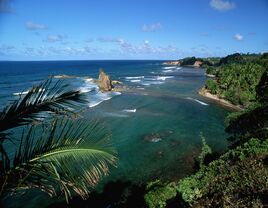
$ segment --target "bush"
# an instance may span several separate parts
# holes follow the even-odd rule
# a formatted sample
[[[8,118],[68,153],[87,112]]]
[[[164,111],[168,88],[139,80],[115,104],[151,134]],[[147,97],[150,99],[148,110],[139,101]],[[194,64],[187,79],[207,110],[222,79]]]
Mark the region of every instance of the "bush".
[[[212,150],[211,149],[207,144],[205,139],[201,133],[202,147],[202,149],[200,155],[198,156],[199,162],[200,167],[203,167],[205,164],[205,160],[207,156],[212,154]]]
[[[209,66],[206,71],[207,74],[216,75],[218,71],[219,70],[215,67],[211,66]]]
[[[200,207],[251,207],[258,204],[267,205],[263,198],[267,193],[268,187],[268,168],[265,164],[268,156],[268,140],[261,141],[257,139],[251,139],[250,141],[244,144],[244,145],[233,150],[230,150],[219,158],[219,159],[212,162],[207,166],[202,167],[197,173],[180,181],[177,190],[181,194],[183,199],[191,205],[203,205]]]
[[[146,203],[147,204],[149,208],[162,208],[166,207],[167,203],[167,201],[176,197],[177,193],[175,186],[176,185],[172,183],[168,184],[162,184],[158,179],[157,181],[150,183],[147,186],[147,192],[144,198]]]

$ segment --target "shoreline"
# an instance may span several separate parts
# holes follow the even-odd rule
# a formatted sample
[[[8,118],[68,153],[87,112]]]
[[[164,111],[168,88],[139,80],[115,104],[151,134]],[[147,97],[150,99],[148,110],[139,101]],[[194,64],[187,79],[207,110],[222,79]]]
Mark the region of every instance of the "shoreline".
[[[198,89],[198,94],[204,97],[212,100],[221,105],[232,109],[238,111],[243,110],[243,108],[241,106],[235,105],[224,99],[218,97],[220,96],[212,94],[211,94],[208,90],[204,88],[204,87],[199,90]]]

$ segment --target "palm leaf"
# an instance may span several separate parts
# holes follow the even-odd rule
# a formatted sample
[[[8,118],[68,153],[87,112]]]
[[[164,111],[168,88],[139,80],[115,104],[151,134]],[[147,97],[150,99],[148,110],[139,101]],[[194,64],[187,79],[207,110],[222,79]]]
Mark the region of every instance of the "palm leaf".
[[[36,126],[32,126],[27,133],[22,136],[20,145],[13,161],[13,168],[6,173],[2,175],[1,182],[6,181],[4,190],[12,191],[23,188],[38,188],[46,192],[51,195],[56,195],[59,191],[64,193],[67,202],[74,192],[78,194],[85,199],[102,176],[107,175],[111,165],[115,165],[116,161],[115,151],[110,142],[110,136],[106,133],[101,125],[97,122],[85,122],[83,119],[75,122],[64,119],[54,121],[51,127],[46,129],[40,135],[40,129]],[[8,174],[8,180],[4,179]]]
[[[77,107],[81,106],[81,104],[86,102],[85,101],[79,90],[76,91],[70,90],[67,84],[65,84],[61,81],[54,82],[50,79],[33,88],[24,96],[21,95],[20,99],[15,101],[4,109],[0,114],[0,132],[3,132],[12,128],[27,124],[35,120],[45,119],[49,114],[46,112],[61,114],[67,113],[74,112]],[[3,139],[3,137],[0,138]]]

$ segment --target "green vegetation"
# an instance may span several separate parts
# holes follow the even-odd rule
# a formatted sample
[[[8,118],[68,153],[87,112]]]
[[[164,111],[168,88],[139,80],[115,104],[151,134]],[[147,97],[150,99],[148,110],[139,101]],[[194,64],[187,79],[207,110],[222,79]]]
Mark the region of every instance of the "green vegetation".
[[[200,167],[203,167],[205,164],[205,160],[207,156],[212,154],[212,150],[207,144],[204,137],[202,136],[204,135],[201,135],[202,143],[203,146],[202,147],[201,152],[198,158]]]
[[[179,60],[181,64],[179,65],[184,66],[189,66],[194,65],[195,62],[198,61],[202,62],[202,67],[207,66],[212,66],[217,59],[213,58],[215,59],[208,59],[210,58],[206,59],[202,58],[191,57],[187,57],[183,59],[181,59]]]
[[[243,55],[236,53],[223,58],[216,64],[207,68],[207,74],[212,74],[217,77],[213,80],[209,79],[206,84],[206,88],[213,94],[217,94],[218,96],[223,98],[227,100],[236,105],[242,105],[246,107],[253,103],[255,103],[257,99],[256,88],[262,76],[267,68],[268,64],[268,59],[266,54],[260,55]]]
[[[210,90],[211,93],[213,94],[217,94],[219,90],[219,87],[216,81],[211,79],[210,79],[208,80],[207,81],[205,87]]]
[[[236,149],[229,151],[223,155],[219,159],[212,162],[206,167],[202,167],[197,173],[179,182],[178,191],[182,196],[183,199],[191,205],[198,205],[202,207],[254,207],[261,203],[262,197],[268,189],[268,169],[266,166],[265,161],[268,154],[268,140],[262,141],[255,139],[251,139],[249,142]]]
[[[171,199],[175,198],[177,194],[176,188],[176,184],[172,183],[168,184],[162,184],[158,179],[157,181],[150,183],[146,186],[147,193],[145,196],[145,201],[147,205],[151,208],[162,208],[166,207],[167,203],[168,200]]]
[[[235,104],[245,105],[245,109],[241,111],[232,113],[226,118],[226,131],[234,136],[228,138],[232,142],[229,150],[217,158],[211,159],[213,155],[212,151],[206,143],[204,138],[201,136],[203,145],[202,150],[198,158],[200,169],[194,174],[180,180],[170,183],[162,184],[158,180],[157,185],[150,189],[145,196],[146,202],[149,207],[169,207],[169,203],[180,205],[186,207],[264,207],[268,206],[267,195],[268,197],[268,93],[268,53],[262,55],[250,54],[243,55],[239,54],[234,54],[226,57],[220,60],[212,67],[208,67],[207,73],[216,74],[216,79],[209,79],[206,84],[206,88],[213,93],[225,98]],[[210,161],[206,160],[210,155]],[[176,194],[173,192],[176,188]]]
[[[102,176],[107,175],[110,166],[115,164],[116,160],[114,148],[109,144],[109,137],[98,123],[94,122],[89,123],[82,119],[79,113],[85,101],[82,94],[78,91],[73,91],[61,82],[53,83],[53,80],[48,80],[42,84],[33,88],[24,96],[7,106],[0,114],[0,196],[2,201],[6,197],[10,197],[15,193],[20,193],[28,189],[32,189],[36,188],[47,193],[51,196],[59,195],[64,195],[67,201],[74,194],[78,194],[83,198],[87,198],[91,190],[96,184]]]

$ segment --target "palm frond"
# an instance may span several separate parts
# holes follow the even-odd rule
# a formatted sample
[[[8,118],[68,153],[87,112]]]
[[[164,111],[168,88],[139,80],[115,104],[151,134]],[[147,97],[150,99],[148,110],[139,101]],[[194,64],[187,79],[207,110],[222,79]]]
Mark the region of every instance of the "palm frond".
[[[13,168],[5,174],[3,176],[8,175],[8,179],[5,185],[6,189],[13,190],[19,188],[33,188],[37,187],[54,196],[59,191],[63,192],[67,201],[72,195],[73,191],[78,194],[83,198],[87,197],[91,190],[96,184],[102,176],[107,175],[110,167],[116,163],[116,153],[110,142],[110,137],[98,122],[86,122],[83,120],[73,122],[65,119],[55,120],[50,128],[46,129],[40,135],[40,130],[36,126],[32,126],[27,133],[21,139],[21,143],[13,161]],[[1,178],[3,182],[4,177]]]
[[[59,114],[74,112],[77,107],[81,106],[81,104],[86,102],[85,101],[79,90],[74,91],[69,89],[68,85],[63,83],[63,81],[52,82],[52,79],[48,79],[48,80],[39,85],[32,88],[25,96],[21,95],[21,97],[6,107],[4,109],[0,114],[0,132],[3,132],[12,128],[23,125],[27,124],[35,120],[41,120],[48,116],[47,112]]]

